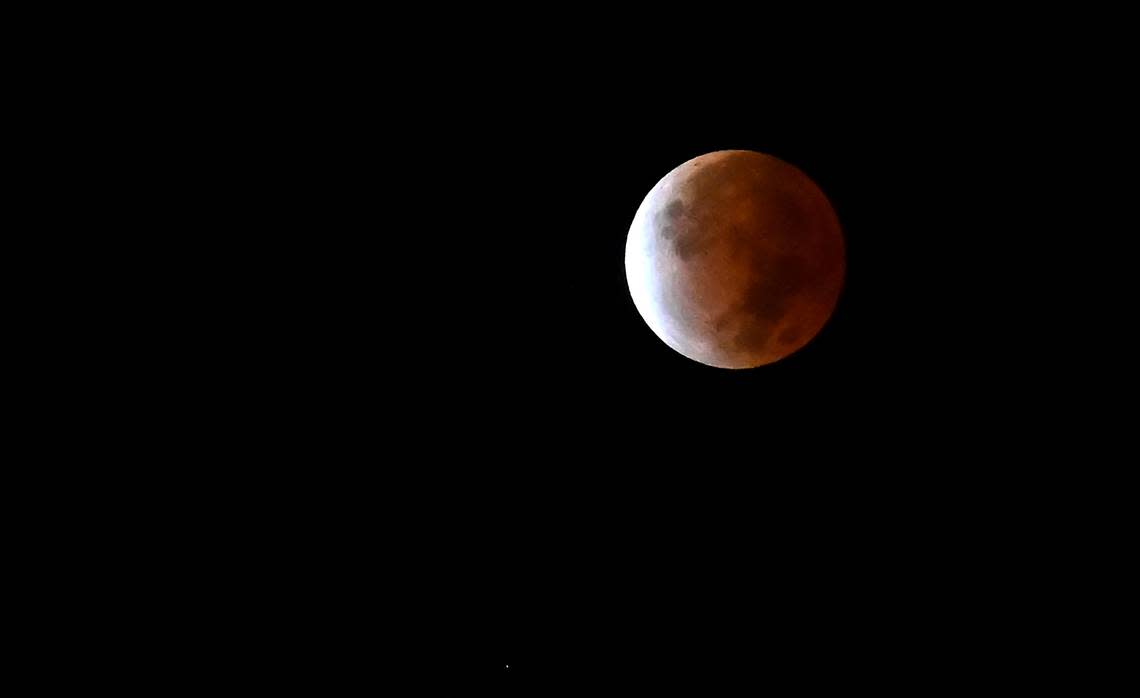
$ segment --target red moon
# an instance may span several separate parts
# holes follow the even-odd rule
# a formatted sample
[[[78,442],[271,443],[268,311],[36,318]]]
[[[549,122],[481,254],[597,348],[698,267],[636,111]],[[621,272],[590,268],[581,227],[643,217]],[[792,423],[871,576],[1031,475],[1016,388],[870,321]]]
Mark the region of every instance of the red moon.
[[[676,352],[701,363],[720,368],[749,368],[776,362],[805,346],[826,324],[836,305],[845,277],[845,244],[837,216],[821,189],[799,169],[774,157],[753,151],[729,150],[705,154],[680,165],[659,181],[644,199],[635,216],[626,241],[625,264],[628,285],[636,308],[654,333]]]

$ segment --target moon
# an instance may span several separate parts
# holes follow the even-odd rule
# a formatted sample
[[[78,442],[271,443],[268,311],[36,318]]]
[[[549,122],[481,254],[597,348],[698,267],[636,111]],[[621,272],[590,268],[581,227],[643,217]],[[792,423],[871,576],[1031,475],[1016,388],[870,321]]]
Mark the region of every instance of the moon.
[[[626,240],[625,266],[628,285],[635,307],[654,333],[670,347],[691,360],[719,368],[750,368],[775,362],[801,349],[823,328],[836,307],[846,272],[845,245],[838,218],[822,190],[798,168],[772,156],[747,150],[726,150],[705,154],[683,163],[663,177],[645,197],[635,215]]]

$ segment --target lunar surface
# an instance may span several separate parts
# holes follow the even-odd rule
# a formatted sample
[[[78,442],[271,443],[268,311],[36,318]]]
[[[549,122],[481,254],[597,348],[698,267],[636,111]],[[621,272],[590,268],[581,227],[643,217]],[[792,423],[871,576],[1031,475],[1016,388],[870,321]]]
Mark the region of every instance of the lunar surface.
[[[774,157],[752,151],[732,150],[705,154],[682,164],[662,178],[644,199],[635,216],[626,241],[625,264],[630,293],[639,312],[655,334],[678,353],[704,364],[724,368],[749,368],[775,362],[802,348],[819,332],[833,312],[843,284],[845,272],[845,245],[835,210],[815,183],[797,168]]]

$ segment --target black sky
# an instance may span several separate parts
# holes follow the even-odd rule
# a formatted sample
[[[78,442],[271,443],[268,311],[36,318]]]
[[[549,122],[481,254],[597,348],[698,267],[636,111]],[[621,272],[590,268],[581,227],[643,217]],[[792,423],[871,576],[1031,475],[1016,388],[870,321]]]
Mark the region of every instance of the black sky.
[[[410,619],[392,666],[542,696],[552,687],[700,686],[770,676],[821,688],[854,676],[867,683],[972,655],[979,588],[975,573],[950,561],[966,553],[996,570],[1009,561],[985,526],[1026,483],[1015,445],[983,446],[996,433],[1008,438],[1007,394],[1024,388],[1029,356],[1011,340],[1028,321],[1024,290],[1004,266],[1026,233],[1025,113],[1008,108],[1003,80],[982,80],[945,44],[917,54],[921,35],[883,47],[862,33],[827,49],[823,40],[774,61],[737,39],[713,40],[699,61],[676,60],[668,42],[623,60],[572,42],[543,48],[541,37],[485,49],[372,52],[368,42],[334,42],[319,64],[302,55],[268,81],[240,79],[227,135],[237,147],[220,188],[243,200],[243,213],[213,233],[236,285],[218,293],[229,348],[201,339],[224,363],[226,405],[240,429],[283,452],[282,461],[233,476],[239,502],[272,483],[276,547],[300,560],[318,559],[338,590],[323,596],[336,623],[307,615],[300,624],[331,630],[327,651],[345,672],[367,670],[372,642],[355,640],[396,617]],[[806,171],[831,200],[847,238],[847,280],[833,319],[807,347],[782,362],[752,370],[726,371],[697,364],[668,349],[637,315],[626,286],[622,257],[626,231],[643,196],[669,170],[692,157],[720,149],[751,149],[774,155]]]
[[[1104,590],[1126,578],[1130,503],[1133,418],[1130,345],[1134,214],[1129,153],[1129,76],[1118,76],[1132,23],[1106,11],[1081,24],[1072,8],[729,6],[420,7],[311,5],[154,11],[49,8],[37,26],[14,21],[13,74],[33,89],[12,94],[12,145],[33,155],[12,168],[31,224],[10,215],[13,239],[30,238],[43,253],[11,252],[13,313],[34,316],[31,328],[9,323],[12,344],[34,347],[43,365],[10,362],[12,377],[31,381],[33,401],[12,400],[30,458],[11,447],[13,469],[46,481],[37,493],[13,483],[13,540],[36,553],[9,566],[46,597],[12,597],[36,622],[16,644],[47,661],[38,679],[146,685],[146,693],[278,685],[313,695],[404,694],[404,680],[429,695],[771,695],[1023,693],[1031,677],[1055,690],[1067,669],[1084,696],[1101,670],[1076,667],[1074,645],[1107,662],[1126,650],[1110,641],[1126,622]],[[640,201],[660,177],[688,159],[723,148],[763,151],[803,169],[831,200],[846,237],[847,281],[829,325],[803,350],[771,366],[732,372],[697,364],[666,348],[635,311],[623,273],[624,238]]]

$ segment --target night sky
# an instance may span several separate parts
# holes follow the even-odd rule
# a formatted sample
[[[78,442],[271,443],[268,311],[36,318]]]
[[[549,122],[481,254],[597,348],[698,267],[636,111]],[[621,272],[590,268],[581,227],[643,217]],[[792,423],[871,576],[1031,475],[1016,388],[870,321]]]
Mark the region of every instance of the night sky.
[[[145,695],[289,692],[322,696],[664,696],[1024,695],[1030,677],[1057,691],[1064,669],[1077,678],[1067,695],[1113,695],[1090,684],[1108,673],[1076,666],[1074,644],[1108,664],[1126,653],[1127,608],[1104,590],[1126,582],[1135,521],[1135,486],[1120,484],[1135,468],[1134,352],[1125,337],[1135,323],[1135,160],[1109,127],[1127,121],[1134,75],[1114,76],[1135,24],[1104,9],[1083,29],[1073,9],[827,6],[809,3],[726,6],[430,5],[336,6],[288,5],[131,11],[49,8],[38,26],[15,21],[13,114],[15,178],[12,240],[32,239],[44,253],[12,252],[12,316],[10,342],[42,362],[11,362],[11,379],[34,387],[13,399],[14,472],[11,576],[23,585],[11,605],[35,621],[13,632],[19,650],[36,656],[35,679],[141,689]],[[804,171],[831,201],[846,240],[846,280],[831,319],[806,347],[775,363],[748,370],[713,369],[674,352],[650,330],[632,303],[623,268],[626,234],[642,199],[675,166],[725,148],[766,152]]]
[[[285,636],[329,655],[333,672],[367,675],[380,651],[373,636],[401,620],[387,670],[539,697],[561,686],[583,691],[745,685],[748,691],[905,683],[901,671],[934,675],[956,661],[973,667],[1009,621],[982,620],[980,560],[991,570],[1008,563],[1012,542],[988,532],[1031,464],[979,444],[1009,431],[1002,394],[1028,370],[1009,338],[1024,320],[1025,289],[998,296],[992,282],[1009,278],[1001,255],[1029,234],[1009,222],[1024,194],[1008,185],[1021,152],[1011,139],[1021,119],[993,108],[1002,86],[958,81],[953,61],[934,61],[906,74],[902,49],[877,53],[862,39],[828,50],[814,43],[781,63],[750,57],[750,43],[726,42],[723,61],[671,62],[664,47],[629,60],[603,60],[578,45],[545,50],[533,36],[524,46],[453,53],[443,62],[392,55],[378,64],[359,43],[333,42],[327,62],[344,70],[311,71],[300,57],[275,86],[234,92],[255,106],[234,128],[241,146],[228,195],[250,201],[213,234],[233,282],[214,298],[227,309],[211,322],[226,342],[197,340],[224,372],[192,364],[188,380],[226,376],[223,406],[232,429],[281,451],[282,459],[228,474],[236,502],[259,502],[251,517],[269,532],[260,542],[295,562],[309,608]],[[660,177],[690,158],[724,148],[761,151],[797,166],[816,182],[835,208],[847,242],[846,283],[831,321],[806,348],[772,365],[737,372],[703,366],[672,351],[647,328],[630,299],[623,268],[624,239],[639,203]]]

